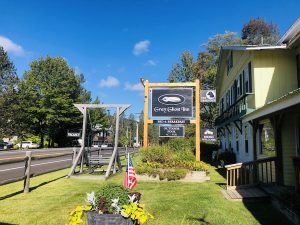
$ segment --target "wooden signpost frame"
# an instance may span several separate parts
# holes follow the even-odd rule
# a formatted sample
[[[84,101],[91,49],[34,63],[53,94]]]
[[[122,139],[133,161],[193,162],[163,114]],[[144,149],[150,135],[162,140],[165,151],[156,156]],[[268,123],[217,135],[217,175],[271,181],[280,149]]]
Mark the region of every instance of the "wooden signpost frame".
[[[144,86],[144,143],[144,147],[148,147],[148,128],[149,124],[153,124],[153,120],[149,120],[149,88],[153,88],[172,87],[170,88],[179,87],[191,87],[195,88],[195,115],[193,120],[189,120],[191,124],[195,124],[196,128],[196,160],[200,162],[200,126],[200,83],[198,79],[194,81],[196,82],[176,83],[149,83],[148,79],[143,82]]]

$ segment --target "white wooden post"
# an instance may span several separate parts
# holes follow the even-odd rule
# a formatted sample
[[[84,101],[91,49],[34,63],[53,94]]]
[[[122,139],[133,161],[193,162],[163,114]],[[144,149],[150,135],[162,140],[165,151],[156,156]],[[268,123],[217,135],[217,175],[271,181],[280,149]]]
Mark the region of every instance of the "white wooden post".
[[[30,176],[31,164],[31,160],[32,152],[30,151],[26,151],[26,160],[25,165],[24,182],[24,193],[28,193],[30,190]]]

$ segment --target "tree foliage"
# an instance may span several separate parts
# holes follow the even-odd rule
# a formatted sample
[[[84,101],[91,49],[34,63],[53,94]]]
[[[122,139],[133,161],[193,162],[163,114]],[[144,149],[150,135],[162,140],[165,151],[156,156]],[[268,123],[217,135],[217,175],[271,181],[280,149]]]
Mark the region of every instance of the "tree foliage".
[[[61,138],[65,137],[67,127],[79,122],[80,114],[73,104],[78,102],[82,102],[82,93],[86,93],[82,85],[83,75],[79,76],[75,74],[74,69],[70,68],[66,61],[60,57],[48,57],[50,56],[33,61],[30,65],[30,70],[25,72],[24,77],[19,87],[20,91],[20,96],[23,100],[24,113],[27,114],[30,119],[30,124],[28,124],[33,134],[39,135],[41,138],[41,144],[43,147],[44,136],[47,135],[52,142],[61,142]],[[85,94],[84,99],[89,98]]]
[[[0,45],[0,107],[0,136],[10,136],[13,134],[14,130],[18,130],[18,128],[21,128],[19,123],[20,121],[14,118],[21,116],[20,114],[19,107],[16,105],[17,101],[17,97],[18,91],[17,87],[19,80],[17,76],[16,71],[14,64],[10,60],[7,54]]]
[[[182,53],[180,63],[174,64],[169,75],[168,81],[172,82],[188,82],[196,80],[194,79],[199,79],[201,84],[201,89],[216,89],[216,82],[217,66],[219,54],[220,50],[222,46],[237,45],[242,43],[242,41],[235,32],[226,32],[223,34],[218,34],[213,36],[209,38],[207,43],[202,46],[206,49],[206,52],[200,52],[197,59],[195,61],[191,53],[186,51]],[[214,122],[218,114],[217,105],[216,103],[201,103],[201,122],[203,127],[214,127]],[[194,136],[195,129],[191,126],[187,126],[188,133],[186,134],[189,136]]]
[[[265,19],[261,18],[257,18],[255,19],[251,19],[246,23],[244,25],[242,29],[242,38],[246,44],[256,45],[263,44],[276,44],[279,39],[279,30],[277,25],[275,24],[266,22]]]

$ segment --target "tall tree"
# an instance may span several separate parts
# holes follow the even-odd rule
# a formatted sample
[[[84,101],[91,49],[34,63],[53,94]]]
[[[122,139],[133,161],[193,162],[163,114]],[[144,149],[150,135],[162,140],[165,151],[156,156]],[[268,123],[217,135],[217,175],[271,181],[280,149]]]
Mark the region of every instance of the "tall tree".
[[[72,124],[80,122],[80,114],[73,104],[81,101],[81,95],[83,91],[83,87],[81,85],[82,77],[75,74],[74,69],[70,68],[66,61],[60,57],[48,57],[50,56],[33,61],[30,65],[30,70],[25,72],[24,78],[19,87],[20,93],[24,100],[24,110],[27,115],[30,115],[30,126],[32,133],[40,136],[41,142],[41,146],[43,146],[45,135],[48,135],[50,140],[52,140],[52,146],[54,141],[59,141],[58,139],[64,138],[66,132],[66,128]]]
[[[242,38],[246,44],[256,45],[263,44],[276,44],[279,39],[279,30],[277,25],[272,23],[269,23],[262,18],[258,18],[254,19],[250,19],[247,23],[245,23],[242,29]]]
[[[13,118],[18,117],[20,112],[16,111],[15,104],[16,104],[17,92],[18,91],[17,87],[19,80],[17,76],[16,71],[14,64],[10,60],[8,56],[7,52],[4,51],[3,47],[0,46],[0,107],[0,136],[9,136],[13,135],[16,130],[18,130],[17,126],[18,126],[17,120]]]
[[[222,46],[237,45],[241,44],[242,40],[239,38],[235,32],[226,32],[223,34],[218,34],[213,36],[209,38],[207,43],[202,46],[208,51],[204,52],[200,52],[197,59],[194,61],[192,54],[186,51],[181,55],[181,62],[173,65],[168,80],[171,82],[186,82],[193,81],[196,79],[200,79],[201,89],[216,89],[216,82],[217,66],[219,55],[220,50]],[[201,103],[201,120],[202,126],[209,127],[213,127],[215,119],[218,113],[217,106],[215,103]],[[189,126],[187,136],[193,136],[195,131],[193,127]]]

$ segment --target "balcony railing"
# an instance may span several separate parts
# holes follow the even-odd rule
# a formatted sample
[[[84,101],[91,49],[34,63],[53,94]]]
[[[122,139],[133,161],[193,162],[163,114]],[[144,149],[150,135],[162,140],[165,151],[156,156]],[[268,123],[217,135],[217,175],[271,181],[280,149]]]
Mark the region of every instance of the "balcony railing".
[[[222,126],[225,122],[226,124],[238,119],[240,117],[244,115],[253,110],[248,107],[248,96],[250,95],[254,95],[251,93],[246,93],[241,97],[232,105],[227,109],[216,119],[215,124],[218,126]]]
[[[271,157],[270,158],[260,159],[254,161],[242,163],[233,164],[225,166],[227,170],[227,189],[232,189],[254,185],[261,184],[275,184],[277,181],[276,167],[277,165],[277,157]]]

